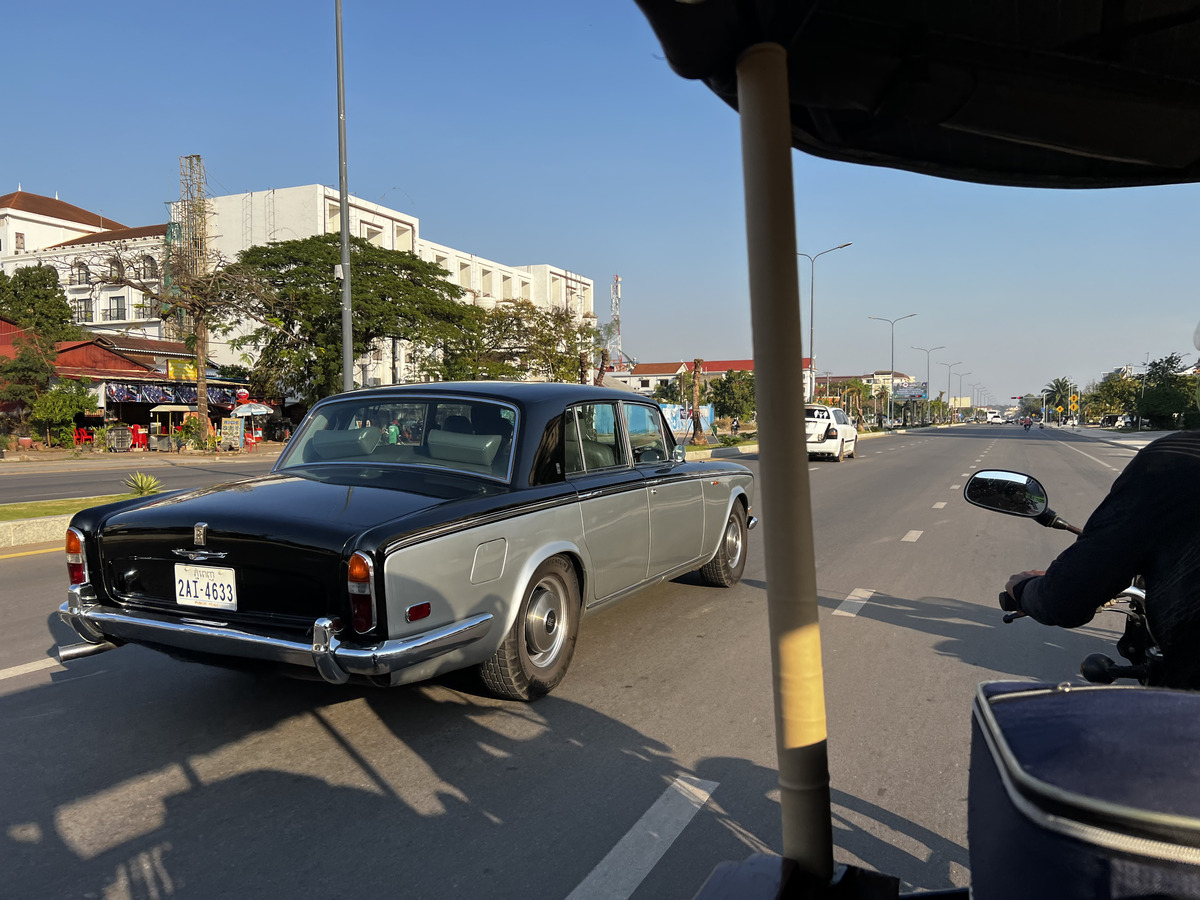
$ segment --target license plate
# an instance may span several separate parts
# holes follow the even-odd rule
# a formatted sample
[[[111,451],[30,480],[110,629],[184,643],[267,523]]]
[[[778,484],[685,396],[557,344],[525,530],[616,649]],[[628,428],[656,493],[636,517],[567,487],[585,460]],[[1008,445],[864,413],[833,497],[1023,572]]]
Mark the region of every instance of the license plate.
[[[229,610],[237,610],[237,603],[235,581],[235,570],[230,568],[175,564],[175,585],[176,603],[183,605]]]

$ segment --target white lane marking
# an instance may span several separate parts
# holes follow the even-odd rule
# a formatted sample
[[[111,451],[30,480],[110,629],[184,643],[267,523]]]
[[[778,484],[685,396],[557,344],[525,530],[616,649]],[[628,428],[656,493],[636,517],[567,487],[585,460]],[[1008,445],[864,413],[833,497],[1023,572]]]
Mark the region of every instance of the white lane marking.
[[[568,896],[567,900],[624,900],[631,896],[695,815],[707,802],[719,783],[681,776],[673,782],[654,804],[591,872]]]
[[[57,659],[51,658],[46,659],[7,668],[0,671],[0,680],[16,677],[45,669],[58,667],[63,668]]]
[[[1065,446],[1079,453],[1089,459],[1105,467],[1115,471],[1116,468],[1084,452],[1069,444],[1064,443]]]
[[[969,472],[965,472],[960,474],[962,475],[959,477],[969,477],[971,473]]]
[[[867,602],[874,592],[873,590],[857,588],[852,591],[832,613],[834,615],[852,617],[856,616],[866,602]]]
[[[946,507],[946,502],[942,501],[943,502],[938,502],[933,505],[932,509],[942,509]]]
[[[923,533],[921,530],[913,530],[906,533],[906,535],[900,540],[903,542],[916,542]]]
[[[961,485],[955,484],[956,485],[951,485],[950,488],[952,490],[959,490],[961,487]]]
[[[818,468],[820,467],[810,467],[809,472],[818,471]]]

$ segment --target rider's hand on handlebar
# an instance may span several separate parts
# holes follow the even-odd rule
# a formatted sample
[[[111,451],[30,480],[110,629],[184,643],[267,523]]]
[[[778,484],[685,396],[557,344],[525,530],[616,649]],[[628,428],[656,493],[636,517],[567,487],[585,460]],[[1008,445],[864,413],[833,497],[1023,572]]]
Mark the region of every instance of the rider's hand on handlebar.
[[[1029,570],[1011,575],[1006,584],[1004,593],[1000,594],[999,599],[1001,608],[1006,612],[1017,612],[1021,611],[1014,592],[1014,586],[1032,577],[1044,575],[1045,570]]]

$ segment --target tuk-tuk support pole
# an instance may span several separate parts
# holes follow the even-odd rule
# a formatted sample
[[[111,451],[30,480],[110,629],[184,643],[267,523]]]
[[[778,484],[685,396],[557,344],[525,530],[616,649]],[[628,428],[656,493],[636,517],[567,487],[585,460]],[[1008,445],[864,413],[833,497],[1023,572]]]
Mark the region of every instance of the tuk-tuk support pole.
[[[801,448],[806,444],[804,384],[794,383],[803,355],[796,258],[795,211],[791,157],[792,152],[786,52],[779,44],[758,44],[747,49],[738,60],[737,72],[746,212],[751,313],[759,422],[761,490],[758,498],[764,521],[764,542],[782,821],[783,856],[797,864],[800,880],[813,886],[828,885],[834,873],[825,709],[808,466]]]

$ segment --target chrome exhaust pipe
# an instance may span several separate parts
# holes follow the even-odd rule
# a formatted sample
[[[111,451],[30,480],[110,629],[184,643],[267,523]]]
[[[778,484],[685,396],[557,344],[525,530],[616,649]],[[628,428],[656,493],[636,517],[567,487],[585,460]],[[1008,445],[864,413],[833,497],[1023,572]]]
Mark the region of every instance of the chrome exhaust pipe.
[[[56,647],[56,654],[60,663],[64,664],[69,661],[116,649],[117,645],[107,641],[97,643],[83,642],[65,646],[60,645]]]

